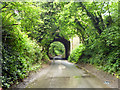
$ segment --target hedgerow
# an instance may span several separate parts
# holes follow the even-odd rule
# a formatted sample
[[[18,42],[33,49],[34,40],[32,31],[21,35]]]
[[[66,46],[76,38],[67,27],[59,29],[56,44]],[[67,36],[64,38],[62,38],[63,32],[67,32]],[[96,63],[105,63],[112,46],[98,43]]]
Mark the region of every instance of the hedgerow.
[[[42,54],[41,52],[42,48],[40,46],[37,42],[38,41],[33,40],[30,38],[29,38],[27,34],[24,33],[26,32],[22,32],[18,26],[13,26],[9,29],[9,33],[8,30],[5,30],[3,33],[3,44],[2,53],[3,57],[2,66],[2,87],[4,88],[8,88],[13,84],[18,82],[19,81],[20,81],[26,77],[27,77],[28,73],[36,68],[31,67],[35,64],[38,64],[39,63],[38,69],[39,67],[40,69],[42,62],[41,58],[42,59],[44,59],[45,56],[46,58],[46,54]],[[47,59],[45,58],[47,61],[48,57]],[[5,37],[6,36],[8,37]]]
[[[87,44],[84,46],[82,46],[83,49],[85,46],[85,49],[81,51],[81,47],[78,47],[74,50],[72,52],[70,56],[69,57],[69,61],[79,63],[87,63],[92,64],[96,66],[100,69],[100,68],[107,72],[108,72],[117,76],[117,79],[119,75],[120,77],[120,55],[119,44],[120,44],[119,40],[120,34],[118,34],[118,28],[117,26],[113,26],[113,27],[108,28],[104,30],[104,33],[103,31],[100,37],[95,39],[94,42]]]

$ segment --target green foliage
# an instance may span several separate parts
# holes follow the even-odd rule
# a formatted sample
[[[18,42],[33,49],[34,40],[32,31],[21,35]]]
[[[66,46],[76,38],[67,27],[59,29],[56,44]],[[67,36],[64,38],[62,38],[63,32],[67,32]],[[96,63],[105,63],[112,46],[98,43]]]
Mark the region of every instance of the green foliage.
[[[3,38],[4,41],[3,46],[3,53],[2,51],[3,57],[3,62],[2,60],[3,64],[2,73],[3,74],[2,85],[3,88],[7,88],[18,80],[21,80],[26,77],[29,71],[33,69],[29,69],[33,67],[31,66],[36,63],[40,63],[42,58],[41,49],[41,48],[37,43],[35,40],[31,40],[26,34],[20,31],[17,27],[13,27],[13,30],[10,30],[9,28],[9,33],[10,34],[3,32],[3,36],[4,34],[9,35],[9,37],[5,38],[4,39],[4,35]]]
[[[65,49],[63,44],[59,42],[54,42],[52,43],[51,44],[49,49],[49,53],[51,57],[58,56],[58,55],[62,55],[64,58],[65,54]]]
[[[82,54],[82,53],[85,49],[85,46],[82,44],[81,44],[73,50],[68,58],[68,60],[72,62],[77,63],[79,62],[79,59]]]
[[[101,38],[105,40],[106,42],[107,47],[108,46],[115,47],[120,45],[120,40],[119,27],[117,26],[113,26],[111,27],[110,27],[104,30],[103,34],[102,32]]]
[[[29,72],[37,69],[41,67],[42,61],[40,60],[48,58],[46,54],[42,54],[42,46],[39,45],[35,38],[37,37],[34,37],[34,38],[28,34],[28,28],[24,29],[22,25],[24,24],[27,27],[31,26],[28,24],[30,23],[24,23],[27,21],[22,19],[22,23],[20,26],[19,23],[21,21],[17,20],[21,17],[22,18],[20,15],[22,15],[22,13],[23,12],[17,11],[21,13],[17,14],[13,12],[15,11],[13,10],[17,9],[17,5],[18,6],[18,10],[20,10],[24,9],[24,4],[26,3],[12,2],[8,3],[4,2],[9,5],[7,6],[10,11],[7,11],[6,8],[3,8],[2,11],[2,31],[3,29],[2,36],[3,45],[2,48],[2,53],[3,57],[2,64],[2,88],[8,88],[12,85],[16,83],[17,83],[23,79],[27,76]],[[24,19],[28,17],[26,16],[24,16]],[[32,22],[30,22],[31,25],[31,23],[35,24]],[[27,3],[26,5],[25,7],[27,7]],[[30,27],[32,30],[34,29]],[[30,9],[29,7],[28,12]],[[21,8],[19,7],[22,6]],[[36,9],[35,7],[34,9]],[[35,12],[34,14],[36,14]],[[31,17],[30,15],[29,17]],[[36,11],[37,13],[37,10]],[[36,20],[35,21],[36,23]]]
[[[2,85],[5,89],[9,87],[16,82],[16,83],[26,77],[29,71],[34,70],[42,66],[41,65],[43,59],[46,63],[49,59],[47,55],[47,51],[46,51],[49,46],[51,41],[55,38],[59,36],[63,37],[68,40],[73,37],[77,34],[80,38],[82,44],[73,51],[69,57],[69,61],[77,63],[81,63],[81,62],[93,64],[99,66],[106,71],[111,73],[115,73],[120,76],[120,50],[119,51],[120,45],[120,35],[118,31],[119,27],[117,22],[119,21],[118,14],[118,2],[48,2],[44,3],[34,2],[2,2],[0,9],[2,13],[1,12],[2,18],[2,26],[3,33],[2,37],[3,45],[2,49],[3,55],[3,68]],[[66,51],[63,51],[64,46],[56,43],[50,47],[50,54],[57,55],[61,54]],[[55,50],[53,53],[53,47]]]
[[[86,45],[86,49],[82,52],[81,58],[80,56],[79,61],[81,64],[82,62],[87,63],[93,64],[97,66],[99,66],[104,70],[108,72],[113,74],[116,73],[118,75],[120,75],[120,58],[119,60],[120,56],[120,51],[119,49],[120,45],[119,47],[120,43],[119,45],[120,40],[119,42],[120,34],[118,32],[118,26],[113,26],[104,30],[99,38],[95,39],[94,40],[93,42]]]
[[[50,60],[46,52],[42,52],[42,56],[43,54],[42,59],[43,61],[44,59],[46,63],[47,62]]]

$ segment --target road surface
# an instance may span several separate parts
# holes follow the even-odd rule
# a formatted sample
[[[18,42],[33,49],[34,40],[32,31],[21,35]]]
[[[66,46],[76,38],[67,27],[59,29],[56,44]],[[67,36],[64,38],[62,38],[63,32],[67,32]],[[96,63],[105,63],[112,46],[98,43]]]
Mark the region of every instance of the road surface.
[[[110,88],[102,82],[97,78],[89,73],[88,73],[85,71],[76,67],[73,63],[71,63],[66,60],[55,60],[55,62],[52,61],[52,64],[48,67],[42,70],[39,75],[36,75],[36,79],[34,80],[25,87],[27,88]]]

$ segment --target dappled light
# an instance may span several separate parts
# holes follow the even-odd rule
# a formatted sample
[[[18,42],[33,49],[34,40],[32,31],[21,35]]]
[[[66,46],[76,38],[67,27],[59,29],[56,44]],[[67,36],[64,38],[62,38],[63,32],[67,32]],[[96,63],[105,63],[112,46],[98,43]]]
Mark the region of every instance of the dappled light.
[[[110,0],[103,2],[97,2],[93,0],[88,2],[75,2],[71,1],[67,2],[6,2],[0,1],[0,10],[1,12],[0,17],[1,23],[0,27],[1,29],[0,34],[2,38],[2,44],[0,49],[2,54],[1,60],[2,64],[2,75],[1,77],[2,81],[2,85],[0,88],[6,89],[10,88],[14,85],[18,84],[26,78],[35,71],[39,70],[43,70],[44,66],[49,67],[48,69],[45,69],[46,74],[42,74],[45,80],[41,79],[44,83],[37,81],[40,86],[52,87],[50,85],[56,86],[55,85],[57,81],[59,87],[59,83],[64,86],[64,88],[71,85],[75,88],[79,86],[84,88],[87,87],[91,87],[90,83],[86,83],[82,77],[88,78],[88,81],[92,80],[95,84],[95,78],[86,77],[83,75],[84,70],[80,70],[74,67],[79,64],[87,66],[88,65],[94,66],[94,68],[97,68],[97,71],[101,70],[106,73],[111,75],[116,79],[120,78],[120,35],[119,30],[120,26],[120,17],[118,12],[119,10],[118,5],[118,1],[113,2]],[[64,58],[66,60],[57,61],[53,64],[50,59],[56,56]],[[77,80],[72,77],[76,75],[81,75],[83,82],[80,86],[81,79]],[[64,83],[59,82],[61,76]],[[59,78],[55,79],[54,76],[59,76]],[[98,82],[101,87],[105,87],[102,85]],[[46,75],[50,73],[52,75]],[[47,82],[46,86],[44,84]],[[94,73],[97,74],[97,72]]]
[[[64,45],[60,42],[54,41],[56,42],[51,43],[49,49],[49,54],[50,58],[52,58],[56,56],[62,56],[60,57],[65,58],[65,49]]]

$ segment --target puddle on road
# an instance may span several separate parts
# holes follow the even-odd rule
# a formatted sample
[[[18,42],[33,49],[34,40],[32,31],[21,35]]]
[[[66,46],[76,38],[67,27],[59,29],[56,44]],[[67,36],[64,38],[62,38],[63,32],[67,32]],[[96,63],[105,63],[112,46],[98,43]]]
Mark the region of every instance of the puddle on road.
[[[81,76],[72,76],[75,78],[81,78]]]
[[[75,78],[88,78],[92,77],[88,74],[84,74],[80,76],[72,76]]]

